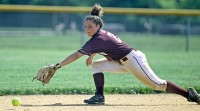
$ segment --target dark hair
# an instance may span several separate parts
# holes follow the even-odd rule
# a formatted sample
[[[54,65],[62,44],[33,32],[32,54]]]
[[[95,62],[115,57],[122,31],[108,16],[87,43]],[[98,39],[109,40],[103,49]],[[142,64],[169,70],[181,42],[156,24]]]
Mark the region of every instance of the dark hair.
[[[90,13],[91,15],[86,17],[85,21],[86,20],[89,20],[93,21],[94,24],[99,25],[100,25],[100,30],[103,26],[103,20],[101,18],[103,15],[103,8],[100,6],[101,5],[96,3],[93,7]]]

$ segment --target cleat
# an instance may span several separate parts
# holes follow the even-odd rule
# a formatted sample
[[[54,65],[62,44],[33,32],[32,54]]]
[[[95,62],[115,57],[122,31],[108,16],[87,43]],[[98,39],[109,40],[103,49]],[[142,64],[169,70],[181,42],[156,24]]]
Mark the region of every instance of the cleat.
[[[194,88],[189,88],[188,93],[189,93],[188,100],[190,102],[195,102],[200,105],[200,96],[196,91]]]
[[[95,93],[95,95],[89,99],[84,100],[84,103],[89,104],[106,104],[104,103],[105,101],[105,100],[104,96],[103,96],[99,94]]]

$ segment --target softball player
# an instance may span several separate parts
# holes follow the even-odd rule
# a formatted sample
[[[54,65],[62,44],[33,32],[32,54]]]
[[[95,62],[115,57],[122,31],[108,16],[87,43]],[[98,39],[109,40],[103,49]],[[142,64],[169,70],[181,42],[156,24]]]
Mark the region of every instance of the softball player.
[[[86,61],[86,65],[92,65],[93,77],[96,88],[96,92],[94,96],[89,99],[83,101],[88,104],[102,104],[105,102],[104,93],[104,76],[103,72],[122,73],[127,72],[131,73],[143,83],[148,86],[154,89],[154,90],[165,91],[172,93],[178,94],[186,98],[190,101],[200,104],[200,97],[194,88],[189,88],[189,90],[185,90],[174,84],[168,81],[160,79],[152,70],[148,64],[144,53],[139,50],[130,47],[122,41],[115,35],[107,31],[102,30],[103,22],[101,18],[102,14],[102,8],[99,4],[95,4],[92,9],[91,15],[86,17],[85,22],[85,31],[91,39],[85,43],[85,45],[79,50],[70,55],[56,66],[61,67],[66,65],[76,60],[84,55],[88,55],[89,56]],[[92,63],[93,58],[97,53],[106,57],[98,60],[97,60]]]

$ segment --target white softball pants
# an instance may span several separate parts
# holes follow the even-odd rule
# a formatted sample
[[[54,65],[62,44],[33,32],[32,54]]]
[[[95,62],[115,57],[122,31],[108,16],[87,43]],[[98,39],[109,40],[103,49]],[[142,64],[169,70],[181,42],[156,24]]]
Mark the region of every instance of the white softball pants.
[[[136,51],[134,50],[125,56],[127,59],[126,61],[120,60],[121,64],[119,62],[115,61],[109,61],[105,58],[99,59],[92,63],[92,66],[93,74],[103,72],[119,73],[123,73],[130,72],[137,78],[142,82],[148,86],[154,89],[155,90],[165,91],[167,86],[167,84],[166,80],[163,80],[157,77],[155,73],[152,70],[148,64],[145,54],[138,50]]]

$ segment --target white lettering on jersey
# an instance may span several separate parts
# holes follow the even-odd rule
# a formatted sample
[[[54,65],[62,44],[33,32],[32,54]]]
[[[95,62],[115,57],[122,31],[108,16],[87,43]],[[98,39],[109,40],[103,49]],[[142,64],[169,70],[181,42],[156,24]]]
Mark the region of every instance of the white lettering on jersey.
[[[109,36],[114,38],[114,39],[120,43],[122,42],[120,39],[120,38],[109,32],[107,32],[107,36],[108,34]]]

